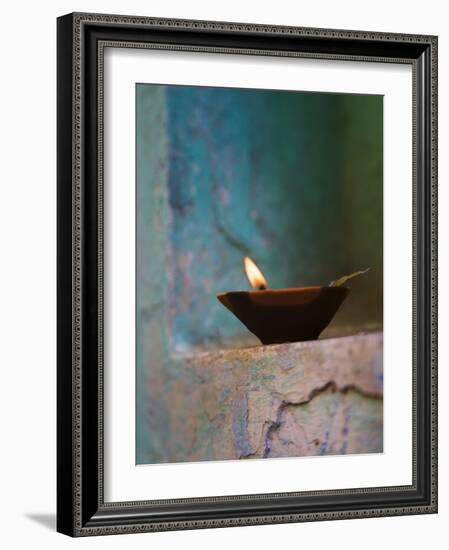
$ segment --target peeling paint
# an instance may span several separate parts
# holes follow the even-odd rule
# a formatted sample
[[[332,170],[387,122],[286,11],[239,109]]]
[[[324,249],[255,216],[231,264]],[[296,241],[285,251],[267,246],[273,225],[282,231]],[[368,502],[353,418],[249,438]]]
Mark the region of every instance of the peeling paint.
[[[234,400],[233,407],[232,429],[235,447],[236,449],[238,458],[242,458],[251,454],[251,448],[249,443],[249,439],[247,427],[248,423],[248,402],[246,393],[242,393],[239,397]]]

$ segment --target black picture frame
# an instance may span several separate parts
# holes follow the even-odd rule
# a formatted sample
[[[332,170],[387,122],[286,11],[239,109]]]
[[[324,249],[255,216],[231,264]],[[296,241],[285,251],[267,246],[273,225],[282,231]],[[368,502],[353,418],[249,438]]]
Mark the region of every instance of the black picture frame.
[[[58,38],[57,76],[58,86],[58,164],[57,168],[58,190],[58,284],[57,288],[58,310],[58,400],[57,531],[73,536],[82,536],[168,530],[428,513],[437,512],[437,37],[431,36],[180,20],[96,14],[75,13],[60,17],[57,22]],[[413,233],[413,474],[413,485],[341,490],[153,501],[131,502],[105,503],[103,496],[103,441],[102,284],[103,202],[100,104],[102,100],[102,46],[104,42],[121,44],[123,48],[137,42],[143,47],[151,44],[170,49],[226,50],[227,55],[244,52],[256,55],[290,55],[330,59],[407,63],[413,67]]]

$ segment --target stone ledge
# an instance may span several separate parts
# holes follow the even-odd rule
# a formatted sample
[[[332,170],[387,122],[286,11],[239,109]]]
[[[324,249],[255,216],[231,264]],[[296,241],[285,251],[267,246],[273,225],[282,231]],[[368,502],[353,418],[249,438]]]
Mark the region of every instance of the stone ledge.
[[[383,410],[383,339],[381,333],[370,333],[306,342],[248,348],[206,353],[194,358],[176,360],[169,378],[158,391],[165,392],[166,404],[164,444],[148,461],[169,462],[341,454],[382,452],[383,430],[382,414]]]

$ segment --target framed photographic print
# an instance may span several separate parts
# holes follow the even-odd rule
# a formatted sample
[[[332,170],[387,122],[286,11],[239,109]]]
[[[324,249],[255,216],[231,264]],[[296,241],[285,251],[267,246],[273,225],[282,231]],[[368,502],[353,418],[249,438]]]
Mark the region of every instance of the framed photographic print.
[[[78,13],[58,18],[58,531],[79,536],[437,512],[437,328],[436,231],[437,169],[437,37]]]

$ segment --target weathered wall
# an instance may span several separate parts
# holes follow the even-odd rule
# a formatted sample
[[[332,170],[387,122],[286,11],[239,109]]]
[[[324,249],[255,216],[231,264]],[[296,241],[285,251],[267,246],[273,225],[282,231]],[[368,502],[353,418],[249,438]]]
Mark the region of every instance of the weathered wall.
[[[353,291],[333,323],[336,333],[351,333],[356,329],[381,327],[382,318],[382,97],[179,86],[138,85],[137,106],[141,139],[139,164],[149,177],[138,180],[138,215],[141,219],[138,254],[161,255],[153,247],[149,221],[148,186],[156,184],[167,203],[160,211],[159,231],[167,233],[167,247],[162,254],[166,265],[169,336],[172,349],[180,351],[194,347],[219,348],[255,342],[243,326],[215,300],[218,292],[249,288],[242,267],[243,256],[249,255],[259,263],[273,288],[327,283],[344,274],[371,266],[371,272],[352,285]],[[158,164],[154,163],[154,143],[160,155]]]

